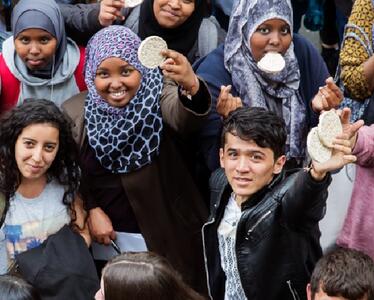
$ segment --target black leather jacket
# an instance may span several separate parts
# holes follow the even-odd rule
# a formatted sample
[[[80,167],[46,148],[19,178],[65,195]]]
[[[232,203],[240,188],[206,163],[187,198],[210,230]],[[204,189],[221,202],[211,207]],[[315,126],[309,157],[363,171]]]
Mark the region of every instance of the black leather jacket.
[[[237,225],[236,242],[236,254],[239,273],[244,292],[249,300],[283,300],[306,299],[306,287],[315,264],[322,254],[319,242],[320,233],[318,223],[324,215],[327,192],[327,188],[331,181],[330,174],[321,182],[314,181],[309,173],[303,170],[295,170],[279,174],[273,181],[242,204],[242,215]],[[217,230],[232,191],[222,170],[218,170],[212,176],[210,181],[211,189],[211,213],[208,221],[203,227],[204,250],[209,292],[212,299],[224,299],[225,287],[225,274],[221,267],[220,257],[218,245]]]

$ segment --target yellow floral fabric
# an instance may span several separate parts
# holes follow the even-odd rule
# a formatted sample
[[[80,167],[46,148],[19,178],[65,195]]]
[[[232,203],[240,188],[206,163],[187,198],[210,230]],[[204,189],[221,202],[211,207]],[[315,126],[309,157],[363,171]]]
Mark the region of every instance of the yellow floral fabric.
[[[340,54],[341,74],[341,78],[345,87],[353,99],[361,100],[371,96],[372,93],[369,89],[367,81],[364,73],[363,64],[369,57],[363,45],[355,39],[351,37],[347,37],[344,41]],[[356,0],[353,7],[351,15],[347,24],[353,24],[361,28],[366,34],[371,44],[373,39],[372,29],[374,22],[374,8],[371,0]],[[345,34],[350,33],[356,33],[364,42],[365,40],[364,35],[354,28],[348,28]]]

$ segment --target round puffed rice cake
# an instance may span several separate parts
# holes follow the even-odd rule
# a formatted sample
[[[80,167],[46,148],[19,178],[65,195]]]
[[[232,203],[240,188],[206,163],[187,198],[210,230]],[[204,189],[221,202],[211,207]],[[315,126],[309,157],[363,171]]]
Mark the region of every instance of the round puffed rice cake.
[[[339,116],[337,115],[335,110],[331,110],[322,113],[319,118],[318,131],[318,135],[322,143],[327,147],[331,148],[333,145],[332,141],[335,137],[343,132],[343,130]]]
[[[285,61],[283,57],[280,53],[274,52],[267,52],[257,64],[259,68],[259,69],[267,73],[277,73],[283,70],[285,66]]]
[[[307,149],[309,154],[312,159],[318,162],[323,163],[330,159],[332,155],[332,149],[325,147],[321,142],[318,133],[317,127],[313,127],[315,128],[312,128],[307,137]]]
[[[156,36],[149,36],[141,42],[138,51],[138,56],[139,60],[145,67],[150,68],[155,68],[159,66],[166,58],[160,54],[161,50],[167,50],[167,42],[160,37]]]

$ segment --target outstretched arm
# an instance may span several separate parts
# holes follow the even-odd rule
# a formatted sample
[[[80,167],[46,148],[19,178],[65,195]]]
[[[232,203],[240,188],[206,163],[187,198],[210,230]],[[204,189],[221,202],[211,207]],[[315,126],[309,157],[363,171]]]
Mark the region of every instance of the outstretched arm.
[[[349,126],[345,123],[349,120],[349,110],[345,109],[344,113],[341,118],[343,126],[343,133],[335,138],[333,146],[333,151],[332,156],[327,162],[321,163],[312,160],[311,168],[304,171],[300,171],[295,177],[295,181],[285,195],[282,201],[282,211],[287,224],[296,228],[304,229],[313,227],[323,216],[324,208],[327,197],[327,188],[331,181],[330,172],[341,168],[347,164],[356,161],[356,156],[352,154],[352,147],[354,140],[352,138],[363,124],[361,120]]]
[[[90,38],[98,31],[103,27],[99,22],[98,18],[100,10],[100,6],[99,2],[94,4],[75,4],[77,5],[60,4],[59,6],[65,22],[65,26],[67,35],[73,39],[77,44],[85,46]]]

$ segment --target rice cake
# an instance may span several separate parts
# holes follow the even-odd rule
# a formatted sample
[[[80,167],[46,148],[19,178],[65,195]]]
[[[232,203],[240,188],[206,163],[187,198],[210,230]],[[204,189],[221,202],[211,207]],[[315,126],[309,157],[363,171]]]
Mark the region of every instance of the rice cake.
[[[161,55],[161,51],[167,49],[167,42],[160,37],[156,36],[149,36],[141,42],[138,51],[138,56],[139,60],[145,67],[150,68],[155,68],[159,66],[165,59],[165,57]]]
[[[343,132],[343,130],[339,116],[336,114],[335,110],[331,110],[322,113],[319,118],[318,131],[318,135],[321,141],[325,146],[330,148],[333,147],[333,142],[332,142],[334,138]]]
[[[283,57],[280,53],[274,52],[267,52],[257,64],[260,70],[261,70],[267,73],[276,73],[280,72],[284,69],[285,65],[285,61]]]
[[[331,158],[332,154],[332,149],[325,147],[321,142],[318,134],[318,130],[317,127],[313,127],[315,128],[312,128],[307,137],[307,149],[309,154],[312,159],[320,163],[323,163],[327,161]]]

